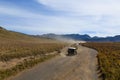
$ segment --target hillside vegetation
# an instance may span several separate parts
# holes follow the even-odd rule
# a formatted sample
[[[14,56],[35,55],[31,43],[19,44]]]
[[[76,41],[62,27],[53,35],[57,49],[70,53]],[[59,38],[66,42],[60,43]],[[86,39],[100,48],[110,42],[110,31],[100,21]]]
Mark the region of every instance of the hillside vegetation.
[[[120,80],[120,43],[84,43],[86,44],[81,44],[83,45],[97,50],[99,53],[97,57],[98,57],[99,67],[98,67],[101,71],[100,70],[101,76],[99,76],[103,78],[103,80]]]
[[[7,30],[1,27],[0,28],[0,80],[2,80],[12,75],[14,75],[19,72],[23,70],[31,67],[35,65],[40,62],[42,62],[47,59],[51,58],[56,55],[56,53],[60,51],[63,47],[65,47],[66,44],[62,42],[56,40],[44,38],[42,38],[31,36],[24,34],[16,32],[10,31]],[[54,54],[49,54],[54,51],[55,51]]]

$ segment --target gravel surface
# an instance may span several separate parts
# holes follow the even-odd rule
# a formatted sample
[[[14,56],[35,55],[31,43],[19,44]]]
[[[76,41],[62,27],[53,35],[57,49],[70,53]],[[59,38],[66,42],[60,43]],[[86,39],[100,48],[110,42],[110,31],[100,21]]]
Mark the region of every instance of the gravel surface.
[[[97,77],[97,70],[96,72],[97,65],[97,61],[96,54],[97,56],[97,51],[85,47],[79,46],[77,51],[78,53],[77,55],[71,56],[66,56],[67,50],[67,48],[63,49],[59,56],[57,56],[54,58],[45,62],[41,63],[33,68],[29,70],[23,72],[11,79],[12,80],[98,80]]]

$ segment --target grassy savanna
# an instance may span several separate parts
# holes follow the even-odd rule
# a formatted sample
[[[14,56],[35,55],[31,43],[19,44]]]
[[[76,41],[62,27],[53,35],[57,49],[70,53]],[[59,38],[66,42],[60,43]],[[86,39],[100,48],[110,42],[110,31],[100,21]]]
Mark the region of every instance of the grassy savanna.
[[[103,79],[104,80],[120,80],[120,43],[86,43],[82,45],[95,49],[99,52],[97,57],[98,57],[99,66],[101,67],[99,67],[101,71],[99,72],[101,72],[101,76]]]
[[[3,80],[8,77],[12,75],[14,75],[19,72],[23,70],[31,67],[35,65],[40,62],[42,62],[56,55],[57,54],[48,54],[54,51],[56,51],[56,52],[63,48],[66,44],[62,42],[55,40],[43,38],[40,38],[36,37],[23,34],[15,32],[9,31],[6,30],[1,27],[0,28],[0,80]]]

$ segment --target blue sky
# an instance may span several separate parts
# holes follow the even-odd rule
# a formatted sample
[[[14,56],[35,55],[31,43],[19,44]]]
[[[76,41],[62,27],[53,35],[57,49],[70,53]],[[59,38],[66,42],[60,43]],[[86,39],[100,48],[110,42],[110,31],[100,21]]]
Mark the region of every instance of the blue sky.
[[[0,0],[0,26],[2,26],[7,29],[16,31],[28,34],[43,34],[47,33],[66,34],[76,33],[81,34],[88,34],[92,36],[109,36],[120,35],[120,0]]]

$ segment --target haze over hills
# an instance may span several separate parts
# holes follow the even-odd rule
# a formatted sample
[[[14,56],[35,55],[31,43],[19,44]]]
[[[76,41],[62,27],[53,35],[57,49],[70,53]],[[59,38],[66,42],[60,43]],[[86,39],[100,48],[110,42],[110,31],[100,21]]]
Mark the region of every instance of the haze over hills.
[[[5,42],[14,42],[12,43],[17,42],[23,42],[27,43],[25,42],[30,43],[34,43],[32,42],[37,43],[50,42],[55,42],[57,41],[49,38],[47,38],[39,37],[31,35],[29,35],[22,33],[8,30],[2,27],[0,27],[0,40],[1,44],[3,42],[7,43]]]
[[[120,35],[118,35],[111,37],[113,36],[109,37],[96,37],[98,36],[92,37],[86,34],[85,35],[75,34],[69,34],[59,35],[53,34],[49,33],[51,34],[45,34],[41,36],[44,37],[53,38],[57,38],[61,37],[75,40],[89,41],[102,42],[120,42]]]
[[[3,27],[0,27],[0,80],[6,80],[6,78],[10,77],[11,76],[16,74],[26,69],[31,68],[37,64],[42,62],[51,58],[54,57],[60,49],[61,50],[62,48],[65,47],[67,44],[61,41],[59,41],[54,39],[44,38],[43,37],[36,37],[31,35],[27,35],[27,34],[19,33],[19,32],[9,31],[9,30],[4,29]],[[49,53],[53,53],[53,54],[49,54]],[[53,53],[54,51],[55,53]],[[46,55],[47,54],[47,55]],[[18,66],[19,66],[19,67]],[[9,75],[8,75],[9,74]],[[24,80],[24,79],[23,79]]]
[[[45,38],[50,39],[58,39],[58,40],[62,39],[66,40],[64,39],[68,40],[67,39],[77,40],[88,41],[103,42],[120,42],[120,35],[118,35],[111,37],[113,36],[105,37],[96,37],[98,36],[92,37],[87,34],[82,35],[78,34],[67,34],[59,35],[51,33],[50,34],[36,35],[29,35],[17,32],[7,30],[2,27],[0,27],[0,38],[1,40],[6,39],[10,39],[23,40],[27,40],[31,41],[29,40],[33,41],[39,39],[37,38],[41,38],[42,40],[42,38],[47,39]]]

